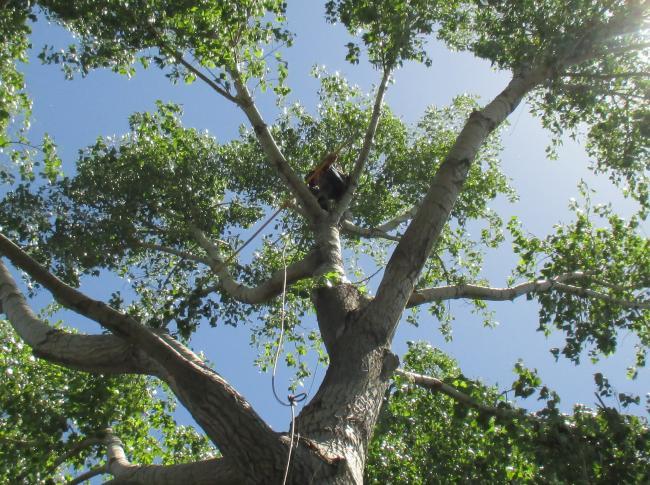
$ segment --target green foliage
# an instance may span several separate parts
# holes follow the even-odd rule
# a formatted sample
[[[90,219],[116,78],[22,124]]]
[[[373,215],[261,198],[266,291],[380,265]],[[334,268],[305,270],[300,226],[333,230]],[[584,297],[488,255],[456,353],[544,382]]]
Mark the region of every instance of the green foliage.
[[[34,19],[27,2],[17,1],[7,1],[0,10],[0,153],[7,153],[10,160],[19,166],[22,177],[28,177],[31,171],[31,161],[26,149],[29,144],[24,132],[29,128],[29,118],[31,111],[31,102],[24,88],[24,77],[18,66],[27,61],[28,37],[32,31],[26,21]],[[14,178],[12,171],[13,167],[0,163],[0,183],[11,182]]]
[[[460,10],[461,1],[395,0],[378,2],[370,0],[359,1],[347,0],[331,0],[326,3],[326,16],[330,23],[342,22],[353,35],[359,36],[367,48],[370,62],[379,68],[390,69],[401,65],[407,60],[417,60],[429,66],[433,63],[426,52],[425,45],[428,36],[433,33],[442,21],[443,32],[438,32],[438,37],[447,35],[446,30],[455,30],[465,17]],[[347,60],[353,63],[359,63],[360,48],[355,42],[349,42]]]
[[[121,437],[130,458],[139,463],[160,463],[169,464],[206,458],[217,453],[192,427],[178,426],[171,416],[175,408],[175,401],[151,379],[137,376],[111,376],[93,375],[60,367],[34,357],[5,320],[0,320],[0,340],[2,344],[0,356],[0,450],[0,481],[4,483],[27,483],[31,484],[52,483],[71,478],[69,474],[105,461],[105,447],[95,445],[70,458],[57,468],[53,466],[54,462],[76,443],[87,437],[95,437],[100,430],[110,427]]]
[[[191,84],[197,74],[177,63],[183,53],[190,52],[194,60],[206,68],[220,70],[213,75],[215,82],[228,91],[232,85],[226,72],[236,66],[243,71],[243,79],[261,78],[262,88],[273,87],[279,95],[287,94],[288,90],[284,83],[287,75],[286,66],[279,53],[270,58],[265,52],[277,46],[290,45],[293,37],[284,27],[286,3],[280,0],[243,0],[232,2],[120,0],[86,0],[72,3],[58,0],[38,2],[49,19],[61,24],[76,34],[79,40],[63,50],[48,46],[39,55],[44,62],[61,65],[67,77],[72,77],[76,71],[86,75],[91,69],[107,67],[120,74],[133,75],[136,60],[146,68],[152,63],[162,69],[168,68],[166,75],[174,82],[181,80]],[[276,66],[278,77],[273,83],[267,83],[266,79],[270,66]]]
[[[571,417],[559,415],[552,405],[537,413],[537,417],[529,418],[514,413],[512,417],[495,418],[478,411],[460,407],[450,397],[418,388],[399,377],[387,395],[370,449],[366,477],[367,483],[406,483],[413,484],[436,483],[644,483],[650,478],[648,464],[650,460],[650,430],[646,419],[621,414],[608,406],[595,411],[577,404]],[[455,362],[440,351],[421,343],[411,344],[404,360],[406,369],[440,378],[484,404],[502,409],[510,408],[497,390],[462,376]],[[519,375],[533,385],[539,385],[538,378],[518,364]]]
[[[631,306],[625,303],[646,298],[650,278],[650,242],[637,231],[640,221],[637,215],[626,220],[615,214],[611,205],[591,207],[587,196],[586,208],[581,209],[576,202],[571,203],[576,217],[572,223],[555,225],[555,233],[543,239],[525,235],[514,219],[509,225],[513,238],[514,251],[521,257],[515,275],[529,279],[542,275],[546,278],[552,278],[578,271],[584,272],[584,277],[567,280],[576,292],[552,291],[535,295],[540,303],[540,330],[549,333],[551,324],[566,334],[566,343],[561,353],[578,363],[582,349],[588,348],[593,359],[600,354],[608,355],[615,351],[619,332],[631,329],[638,337],[641,344],[637,361],[643,365],[645,350],[650,343],[650,321],[647,309]],[[589,298],[585,290],[597,292],[605,298]],[[582,186],[583,195],[588,196],[587,188]]]

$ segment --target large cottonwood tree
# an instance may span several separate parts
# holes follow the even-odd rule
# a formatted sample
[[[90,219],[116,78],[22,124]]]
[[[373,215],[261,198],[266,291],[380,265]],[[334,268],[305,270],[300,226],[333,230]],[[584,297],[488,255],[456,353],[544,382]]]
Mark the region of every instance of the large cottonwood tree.
[[[349,62],[369,62],[379,73],[375,93],[366,95],[337,75],[315,72],[322,82],[316,113],[292,103],[273,121],[263,119],[255,99],[274,95],[282,107],[290,88],[282,52],[293,43],[283,1],[47,0],[36,2],[4,0],[0,11],[1,143],[14,162],[0,170],[5,187],[0,214],[0,302],[10,324],[39,359],[100,376],[135,374],[159,379],[191,414],[219,454],[207,460],[171,465],[168,460],[203,456],[207,449],[196,435],[172,430],[161,404],[146,417],[161,434],[194,443],[191,453],[167,453],[164,464],[145,466],[128,461],[116,430],[90,429],[102,422],[83,403],[96,393],[77,393],[75,406],[51,405],[70,419],[46,422],[56,439],[75,437],[69,451],[47,465],[80,467],[79,452],[107,453],[106,464],[91,473],[113,474],[116,483],[283,483],[362,483],[371,438],[385,397],[394,395],[393,378],[444,394],[475,413],[473,420],[490,427],[510,420],[498,437],[508,443],[550,428],[573,433],[577,445],[590,443],[579,431],[586,422],[604,436],[602,421],[584,412],[572,421],[558,414],[555,396],[542,386],[539,394],[549,402],[544,411],[531,416],[511,408],[500,398],[454,374],[452,384],[419,372],[453,368],[446,360],[433,365],[427,350],[416,346],[411,351],[430,364],[403,369],[390,349],[395,331],[406,309],[426,306],[443,320],[447,299],[470,299],[480,309],[487,300],[510,300],[524,295],[539,300],[541,329],[556,327],[567,335],[562,354],[576,361],[586,348],[594,355],[614,352],[619,331],[631,331],[639,338],[637,365],[643,365],[649,338],[650,249],[640,229],[648,208],[648,3],[644,0],[515,1],[334,0],[324,3],[326,21],[343,23],[357,40],[347,45]],[[161,103],[155,112],[131,115],[130,132],[119,138],[101,138],[81,151],[73,175],[63,176],[52,139],[30,143],[26,130],[30,104],[17,63],[26,56],[31,23],[40,15],[67,28],[76,37],[66,49],[44,48],[42,62],[60,65],[67,76],[84,75],[97,67],[132,74],[136,62],[159,68],[173,81],[201,82],[244,113],[250,124],[237,140],[221,145],[209,134],[182,126],[179,106]],[[487,205],[498,195],[514,196],[498,166],[499,127],[525,98],[556,137],[582,131],[596,171],[610,177],[639,207],[638,213],[624,220],[609,206],[576,210],[575,220],[542,240],[528,235],[514,220],[507,225],[520,260],[509,287],[491,287],[481,274],[481,252],[503,242],[502,221]],[[262,345],[261,366],[270,365],[281,320],[296,351],[287,361],[322,341],[327,368],[323,382],[295,419],[295,434],[273,432],[238,392],[184,343],[198,325],[218,322],[258,321],[254,336]],[[406,62],[430,63],[426,42],[433,36],[454,50],[468,51],[513,74],[509,83],[485,107],[462,95],[448,109],[430,109],[415,127],[406,126],[383,101],[393,72]],[[35,316],[5,262],[24,273],[30,291],[47,290],[61,306],[101,324],[103,335],[75,334]],[[345,195],[324,211],[303,177],[332,150],[339,150],[339,165],[351,175]],[[83,276],[110,271],[129,279],[133,291],[101,303],[83,293]],[[129,382],[98,377],[77,386],[109,386],[114,420],[142,414],[141,403],[116,398]],[[259,225],[277,208],[282,209],[275,226],[254,242],[258,251],[252,261],[235,253],[245,239],[241,230]],[[623,450],[639,462],[648,459],[648,429],[638,422],[621,420],[621,428],[639,438]],[[345,276],[374,265],[383,270],[374,296]],[[51,396],[66,373],[46,366],[33,371],[47,373],[40,391]],[[516,392],[524,397],[540,386],[535,376],[520,365]],[[582,478],[605,477],[603,461],[584,453]],[[310,308],[315,310],[319,331],[304,336],[297,325]],[[449,444],[436,445],[434,434],[415,428],[442,457]],[[394,406],[381,421],[380,431],[390,440]],[[441,419],[444,404],[431,400],[433,417],[421,411],[422,420]],[[471,239],[466,224],[483,221],[480,239]],[[506,479],[527,479],[534,459]],[[370,477],[382,481],[381,461],[374,460]],[[23,351],[6,330],[2,332],[17,356]],[[155,380],[132,380],[133,386],[150,389]],[[599,380],[601,392],[609,392],[605,379]],[[418,480],[416,473],[395,480]],[[297,362],[299,377],[308,371]],[[563,479],[561,465],[553,477]]]

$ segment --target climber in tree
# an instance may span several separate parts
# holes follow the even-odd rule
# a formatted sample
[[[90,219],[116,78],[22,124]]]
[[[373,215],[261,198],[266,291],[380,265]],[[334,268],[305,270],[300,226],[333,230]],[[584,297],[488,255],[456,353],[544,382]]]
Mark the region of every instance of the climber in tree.
[[[349,183],[349,175],[343,173],[336,168],[334,164],[338,158],[340,148],[326,155],[322,160],[320,164],[305,177],[306,182],[312,192],[317,198],[320,205],[324,210],[330,210],[332,206],[332,201],[337,202],[345,192]]]

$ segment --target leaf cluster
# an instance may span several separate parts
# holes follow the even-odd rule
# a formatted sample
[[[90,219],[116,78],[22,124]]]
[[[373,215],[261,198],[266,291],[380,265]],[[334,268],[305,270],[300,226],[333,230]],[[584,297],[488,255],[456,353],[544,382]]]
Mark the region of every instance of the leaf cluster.
[[[515,413],[511,418],[494,418],[477,411],[464,408],[445,395],[417,388],[398,379],[387,395],[370,448],[366,477],[367,483],[441,483],[474,481],[478,483],[642,483],[649,478],[647,464],[650,457],[650,430],[646,419],[624,415],[609,407],[592,410],[582,405],[575,406],[573,416],[564,416],[548,408],[529,418]],[[496,389],[463,377],[454,361],[440,351],[422,343],[412,344],[404,358],[406,369],[434,376],[450,384],[484,404],[509,409]],[[519,370],[533,385],[537,379],[520,364]]]

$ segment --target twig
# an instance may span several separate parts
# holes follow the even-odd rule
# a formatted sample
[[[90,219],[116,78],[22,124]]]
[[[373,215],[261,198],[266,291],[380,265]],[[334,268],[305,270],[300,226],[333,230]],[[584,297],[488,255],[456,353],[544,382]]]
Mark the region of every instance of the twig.
[[[72,480],[66,483],[68,485],[77,485],[96,476],[101,474],[108,473],[108,465],[99,465],[92,468],[76,477]]]
[[[522,410],[493,407],[481,403],[469,396],[459,391],[455,388],[434,377],[424,375],[400,369],[396,369],[395,373],[420,386],[433,392],[440,392],[450,397],[461,404],[474,409],[480,412],[495,416],[509,418],[517,418],[536,419],[534,415],[527,414]]]

